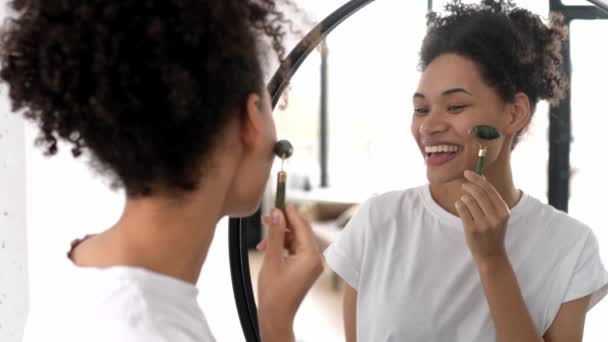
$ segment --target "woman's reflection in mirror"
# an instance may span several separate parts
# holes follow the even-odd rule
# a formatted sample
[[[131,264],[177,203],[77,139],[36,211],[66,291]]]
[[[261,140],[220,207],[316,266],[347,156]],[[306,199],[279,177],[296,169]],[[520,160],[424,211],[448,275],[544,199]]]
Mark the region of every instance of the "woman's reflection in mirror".
[[[362,204],[341,235],[325,252],[328,264],[346,283],[344,302],[345,330],[348,341],[444,341],[457,342],[518,341],[581,342],[586,312],[607,294],[608,274],[601,262],[597,240],[589,227],[518,189],[512,172],[511,157],[514,150],[527,147],[518,140],[529,124],[540,99],[557,105],[564,96],[568,85],[562,70],[560,49],[567,35],[559,15],[553,15],[547,25],[538,16],[507,1],[484,0],[479,4],[464,4],[460,1],[449,2],[444,15],[434,13],[428,14],[428,28],[420,54],[421,76],[413,97],[411,132],[426,163],[427,185],[375,196]],[[478,148],[469,131],[478,124],[498,128],[501,137],[487,143],[484,177],[474,172]]]

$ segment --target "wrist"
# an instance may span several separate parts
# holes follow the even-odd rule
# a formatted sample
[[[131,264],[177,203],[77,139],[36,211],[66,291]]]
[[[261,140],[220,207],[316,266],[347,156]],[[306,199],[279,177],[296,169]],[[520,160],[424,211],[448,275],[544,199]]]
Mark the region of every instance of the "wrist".
[[[270,330],[261,328],[260,333],[262,342],[295,342],[295,336],[292,328],[287,329],[275,330]]]
[[[260,319],[259,323],[262,342],[290,342],[295,341],[295,336],[293,330],[293,320],[287,319],[283,317],[276,317],[276,315],[263,315],[260,311]]]
[[[508,257],[506,253],[497,253],[499,254],[484,257],[480,258],[476,258],[475,262],[476,262],[479,271],[483,274],[493,274],[502,272],[506,270],[510,267],[510,262]]]

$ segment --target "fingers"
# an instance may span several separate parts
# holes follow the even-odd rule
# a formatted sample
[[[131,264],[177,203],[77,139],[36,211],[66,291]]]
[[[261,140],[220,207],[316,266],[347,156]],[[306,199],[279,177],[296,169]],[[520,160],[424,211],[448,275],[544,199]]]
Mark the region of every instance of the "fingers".
[[[294,254],[297,250],[308,249],[316,247],[318,250],[318,245],[316,242],[314,235],[310,226],[298,213],[293,207],[288,206],[285,210],[287,217],[287,224],[292,227],[296,227],[292,229],[286,227],[287,231],[284,237],[284,247],[290,254]],[[262,240],[256,247],[259,251],[266,251],[268,244],[266,240]],[[265,224],[270,219],[264,216],[263,220]]]
[[[267,240],[262,240],[257,244],[256,249],[259,251],[265,251],[267,247]]]
[[[315,249],[317,248],[311,227],[299,214],[293,206],[287,204],[285,211],[289,225],[293,234],[294,241],[289,245],[295,249],[299,248],[310,249]],[[289,252],[295,252],[293,249]]]
[[[487,228],[498,227],[509,219],[509,208],[498,192],[485,178],[470,171],[465,171],[465,178],[470,181],[462,186],[468,201],[462,201],[470,211],[477,228],[482,230]]]
[[[282,212],[277,209],[272,209],[271,214],[269,218],[265,218],[266,223],[268,227],[268,235],[266,245],[266,256],[272,259],[280,260],[283,254],[285,237],[286,231],[286,222]]]
[[[480,208],[483,214],[484,215],[489,217],[491,216],[495,216],[496,210],[485,191],[479,186],[473,183],[463,183],[462,187],[466,195],[467,195],[473,198]]]
[[[460,200],[459,200],[455,202],[455,206],[458,213],[466,229],[471,229],[468,227],[473,227],[474,223],[473,218],[465,204]]]
[[[461,201],[464,205],[464,206],[471,217],[472,221],[472,227],[476,231],[485,229],[489,227],[488,221],[485,216],[477,202],[472,196],[466,194],[461,197]]]
[[[285,248],[290,249],[289,247],[291,243],[293,243],[294,237],[293,239],[293,235],[288,229],[285,235]],[[265,239],[261,241],[256,245],[256,249],[259,251],[265,251],[268,245],[268,241]],[[266,223],[266,221],[263,222]]]
[[[288,205],[285,210],[285,212],[278,210],[284,220],[278,225],[279,229],[285,231],[282,235],[282,245],[281,253],[285,248],[291,254],[295,253],[297,249],[304,249],[317,248],[312,231],[309,224],[299,214],[296,209]],[[268,238],[260,242],[256,247],[259,251],[267,251],[270,243],[271,233],[277,226],[277,224],[272,222],[272,215],[275,209],[273,209],[270,216],[266,216],[262,218],[263,223],[269,227],[269,234]],[[275,236],[279,239],[278,234],[272,236]],[[278,242],[275,246],[279,246]]]
[[[480,188],[486,195],[489,202],[493,205],[496,210],[497,214],[501,217],[508,215],[509,211],[508,205],[505,202],[494,186],[487,181],[485,177],[477,175],[477,174],[471,171],[467,170],[464,174],[465,178],[472,183]]]

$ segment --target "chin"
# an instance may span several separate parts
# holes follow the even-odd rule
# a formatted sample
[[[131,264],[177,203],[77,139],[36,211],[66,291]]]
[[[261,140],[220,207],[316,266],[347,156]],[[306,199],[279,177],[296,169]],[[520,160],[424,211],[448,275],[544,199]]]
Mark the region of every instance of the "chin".
[[[464,171],[460,173],[457,173],[452,170],[446,170],[447,172],[434,172],[430,170],[427,170],[427,179],[430,185],[442,185],[454,182],[455,181],[460,181],[463,179],[464,175],[463,176]]]
[[[243,218],[248,217],[253,215],[257,212],[260,207],[261,200],[257,200],[253,201],[249,201],[237,204],[228,210],[228,216],[233,217]]]
[[[235,218],[244,218],[249,217],[253,215],[257,212],[258,208],[258,207],[252,208],[254,207],[250,207],[246,208],[242,208],[234,209],[228,212],[228,216]]]

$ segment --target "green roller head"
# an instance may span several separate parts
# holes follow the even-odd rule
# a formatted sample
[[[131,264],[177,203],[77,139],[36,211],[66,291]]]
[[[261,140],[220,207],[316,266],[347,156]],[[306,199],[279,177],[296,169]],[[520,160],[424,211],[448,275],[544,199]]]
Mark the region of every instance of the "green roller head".
[[[500,137],[500,134],[496,128],[490,126],[484,125],[480,125],[472,128],[470,133],[474,136],[479,139],[488,141],[490,140],[494,140]],[[481,146],[480,144],[480,148],[476,165],[475,170],[479,175],[483,175],[484,170],[484,166],[486,155],[486,147]]]
[[[472,127],[471,133],[476,137],[480,139],[487,140],[492,140],[496,139],[500,137],[500,134],[496,128],[489,126],[485,125],[481,125],[473,128]]]
[[[286,159],[292,156],[293,152],[293,147],[291,143],[287,140],[279,140],[275,145],[274,150],[274,154],[278,157],[282,159]]]

